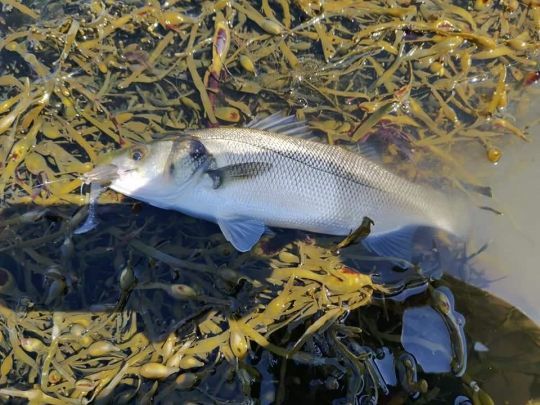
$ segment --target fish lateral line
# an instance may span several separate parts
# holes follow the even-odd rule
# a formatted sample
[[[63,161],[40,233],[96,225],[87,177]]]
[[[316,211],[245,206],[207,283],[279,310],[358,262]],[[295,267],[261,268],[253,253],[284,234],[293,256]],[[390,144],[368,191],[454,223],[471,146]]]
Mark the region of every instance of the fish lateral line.
[[[331,162],[327,162],[336,170],[330,170],[308,163],[308,159],[295,158],[295,157],[278,150],[252,142],[247,142],[232,136],[223,135],[219,137],[207,137],[207,139],[236,142],[240,144],[248,145],[259,149],[265,151],[278,155],[283,158],[296,162],[316,171],[329,174],[336,177],[353,183],[358,185],[372,189],[380,190],[379,188],[371,184],[360,181],[355,178],[355,173],[347,171],[343,174],[339,173],[339,167]],[[337,145],[333,145],[325,144],[328,146],[336,147],[353,154],[362,155]],[[386,170],[383,166],[377,165],[380,168]],[[297,154],[301,154],[301,151],[297,151]],[[315,141],[308,141],[316,143]]]

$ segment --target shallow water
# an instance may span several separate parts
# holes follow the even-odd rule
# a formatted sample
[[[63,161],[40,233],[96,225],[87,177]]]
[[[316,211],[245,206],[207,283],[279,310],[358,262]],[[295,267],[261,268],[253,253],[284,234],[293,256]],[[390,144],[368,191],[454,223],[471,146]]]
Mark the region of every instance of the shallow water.
[[[486,164],[478,154],[478,161],[469,165],[484,182],[492,187],[494,198],[487,201],[490,206],[502,212],[503,216],[487,212],[479,212],[473,220],[474,228],[470,243],[472,251],[487,242],[487,250],[472,260],[471,267],[483,274],[478,280],[476,275],[453,273],[457,276],[513,304],[540,325],[540,294],[538,288],[540,281],[540,273],[538,269],[538,250],[540,246],[540,217],[537,213],[540,202],[540,143],[536,137],[540,130],[538,122],[539,106],[532,101],[537,95],[524,98],[531,101],[530,106],[517,117],[523,126],[528,126],[531,139],[530,143],[511,142],[505,147],[503,159],[496,165]]]
[[[515,305],[540,325],[540,294],[538,288],[540,281],[540,275],[536,253],[540,247],[540,217],[537,213],[540,202],[540,144],[534,139],[530,145],[517,145],[507,149],[505,158],[492,176],[490,182],[495,193],[497,205],[501,207],[504,216],[489,219],[481,223],[491,241],[485,253],[475,261],[476,266],[485,272],[493,281],[487,286],[487,290]]]

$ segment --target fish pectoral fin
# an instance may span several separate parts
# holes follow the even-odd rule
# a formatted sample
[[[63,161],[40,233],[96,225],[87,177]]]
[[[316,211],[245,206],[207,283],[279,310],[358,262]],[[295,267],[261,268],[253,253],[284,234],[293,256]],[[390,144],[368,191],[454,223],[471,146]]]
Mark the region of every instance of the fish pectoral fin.
[[[272,166],[272,164],[268,162],[246,162],[225,166],[220,168],[207,170],[206,173],[209,175],[213,182],[213,188],[216,189],[222,186],[228,181],[242,179],[247,179],[255,177],[269,170]]]
[[[412,243],[415,235],[419,228],[418,226],[407,226],[396,230],[376,235],[370,235],[361,242],[368,249],[379,256],[397,258],[411,261],[413,250]]]
[[[266,225],[259,220],[242,217],[236,217],[232,218],[221,218],[216,221],[225,237],[238,251],[245,252],[250,250],[259,240],[265,231]]]
[[[266,131],[304,138],[309,138],[312,134],[310,129],[304,120],[299,121],[294,115],[285,116],[280,112],[278,112],[263,118],[257,117],[245,126],[248,128],[256,129]]]

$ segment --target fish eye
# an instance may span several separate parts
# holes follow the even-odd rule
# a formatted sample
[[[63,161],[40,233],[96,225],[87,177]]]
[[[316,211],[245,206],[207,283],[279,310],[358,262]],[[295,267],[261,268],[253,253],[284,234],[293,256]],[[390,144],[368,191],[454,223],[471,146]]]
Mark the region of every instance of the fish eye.
[[[143,150],[139,148],[135,148],[131,153],[131,158],[135,161],[140,161],[144,156],[144,152]]]

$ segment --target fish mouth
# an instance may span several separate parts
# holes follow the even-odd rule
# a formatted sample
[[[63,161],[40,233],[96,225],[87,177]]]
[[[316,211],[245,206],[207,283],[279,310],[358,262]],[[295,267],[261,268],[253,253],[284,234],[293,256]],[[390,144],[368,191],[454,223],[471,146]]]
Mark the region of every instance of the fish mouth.
[[[122,174],[131,170],[122,170],[117,166],[113,164],[106,164],[97,166],[92,170],[86,173],[81,176],[81,180],[86,184],[97,183],[101,185],[106,185],[110,183],[116,179]]]

